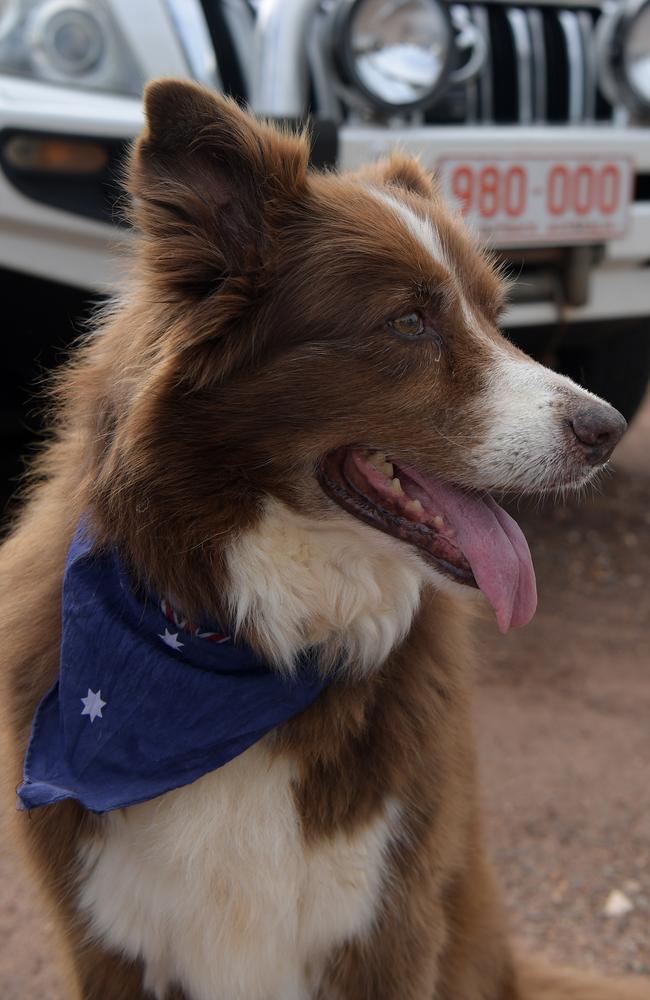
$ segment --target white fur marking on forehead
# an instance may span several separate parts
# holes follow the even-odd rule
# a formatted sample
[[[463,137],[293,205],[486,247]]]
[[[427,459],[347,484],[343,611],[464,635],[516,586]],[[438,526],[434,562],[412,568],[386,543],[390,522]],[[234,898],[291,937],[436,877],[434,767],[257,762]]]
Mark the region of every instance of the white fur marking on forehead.
[[[420,216],[406,205],[390,194],[373,188],[371,193],[391,208],[406,225],[410,232],[435,260],[451,271],[451,265],[447,259],[440,239],[430,219]],[[461,284],[457,283],[458,298],[466,326],[474,335],[480,338],[485,342],[491,341],[489,337],[484,333],[481,322],[467,301],[463,292]]]
[[[449,266],[439,237],[432,224],[430,219],[420,216],[397,198],[383,191],[372,187],[371,194],[392,209],[405,224],[411,233],[431,256],[439,263]]]

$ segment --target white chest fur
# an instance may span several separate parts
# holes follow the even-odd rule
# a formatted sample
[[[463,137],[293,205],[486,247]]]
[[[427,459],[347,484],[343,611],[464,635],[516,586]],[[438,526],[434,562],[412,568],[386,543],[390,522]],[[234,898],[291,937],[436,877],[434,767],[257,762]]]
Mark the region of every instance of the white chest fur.
[[[231,619],[239,629],[250,624],[269,661],[283,671],[305,647],[317,648],[322,663],[351,663],[365,673],[379,665],[408,632],[419,604],[422,585],[431,573],[407,545],[338,511],[323,519],[305,517],[275,500],[269,500],[257,526],[242,535],[228,550],[229,579],[231,590]]]
[[[381,897],[385,850],[397,826],[397,809],[389,805],[384,817],[350,837],[339,835],[313,848],[304,847],[291,787],[291,764],[285,759],[272,759],[260,743],[223,768],[161,798],[107,815],[104,836],[83,849],[79,900],[96,936],[109,948],[144,960],[146,981],[154,996],[162,996],[168,983],[179,982],[193,1000],[308,1000],[330,948],[369,929]]]

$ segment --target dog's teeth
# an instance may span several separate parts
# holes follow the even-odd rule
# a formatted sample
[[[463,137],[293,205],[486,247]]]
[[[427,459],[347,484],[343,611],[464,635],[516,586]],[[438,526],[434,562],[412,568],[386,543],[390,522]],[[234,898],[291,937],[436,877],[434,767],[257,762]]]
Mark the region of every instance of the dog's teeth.
[[[406,510],[411,511],[415,513],[423,513],[423,508],[421,502],[417,499],[413,500],[410,500],[406,503],[405,508]]]
[[[392,463],[388,462],[384,462],[381,467],[381,471],[389,478],[393,478],[394,469]]]
[[[404,492],[400,482],[399,478],[393,478],[391,481],[391,489],[395,494],[400,495],[404,495]]]
[[[433,519],[433,523],[436,528],[440,530],[444,525],[444,521],[443,516],[437,515]]]
[[[368,463],[380,471],[383,471],[383,467],[386,463],[386,459],[384,454],[380,452],[376,451],[377,452],[370,453],[367,458]]]

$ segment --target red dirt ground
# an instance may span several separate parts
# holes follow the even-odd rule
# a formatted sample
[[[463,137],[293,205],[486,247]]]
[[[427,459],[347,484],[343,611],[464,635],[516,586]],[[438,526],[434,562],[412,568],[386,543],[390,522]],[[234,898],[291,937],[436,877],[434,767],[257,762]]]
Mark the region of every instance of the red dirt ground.
[[[480,664],[476,711],[488,838],[504,887],[514,935],[527,947],[584,967],[650,973],[650,421],[650,399],[620,449],[614,471],[587,500],[517,512],[530,541],[537,568],[541,600],[535,621],[524,630],[501,638],[490,621],[479,626]],[[16,855],[6,843],[0,854],[0,996],[5,1000],[66,1000],[53,958],[53,930]],[[613,889],[624,893],[632,909],[624,916],[605,916],[604,907]]]

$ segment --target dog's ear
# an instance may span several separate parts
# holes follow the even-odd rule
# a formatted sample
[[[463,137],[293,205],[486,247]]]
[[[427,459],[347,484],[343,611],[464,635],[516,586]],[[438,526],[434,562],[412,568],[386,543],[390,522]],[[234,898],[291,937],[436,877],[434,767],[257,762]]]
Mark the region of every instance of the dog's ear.
[[[367,164],[359,168],[355,174],[362,182],[381,187],[395,188],[430,199],[435,198],[438,194],[438,188],[435,179],[422,165],[418,159],[403,153],[395,152],[386,158],[382,158],[371,164]]]
[[[161,79],[148,85],[144,96],[146,127],[136,144],[128,170],[127,186],[134,198],[135,225],[145,234],[147,258],[156,273],[177,290],[201,295],[217,286],[229,275],[248,273],[261,263],[268,239],[268,218],[272,208],[286,198],[298,197],[306,179],[309,146],[305,137],[286,133],[253,119],[235,103],[193,83]]]
[[[394,152],[384,164],[384,183],[402,188],[407,191],[418,194],[427,198],[433,198],[437,192],[436,185],[432,176],[427,172],[417,158]]]

